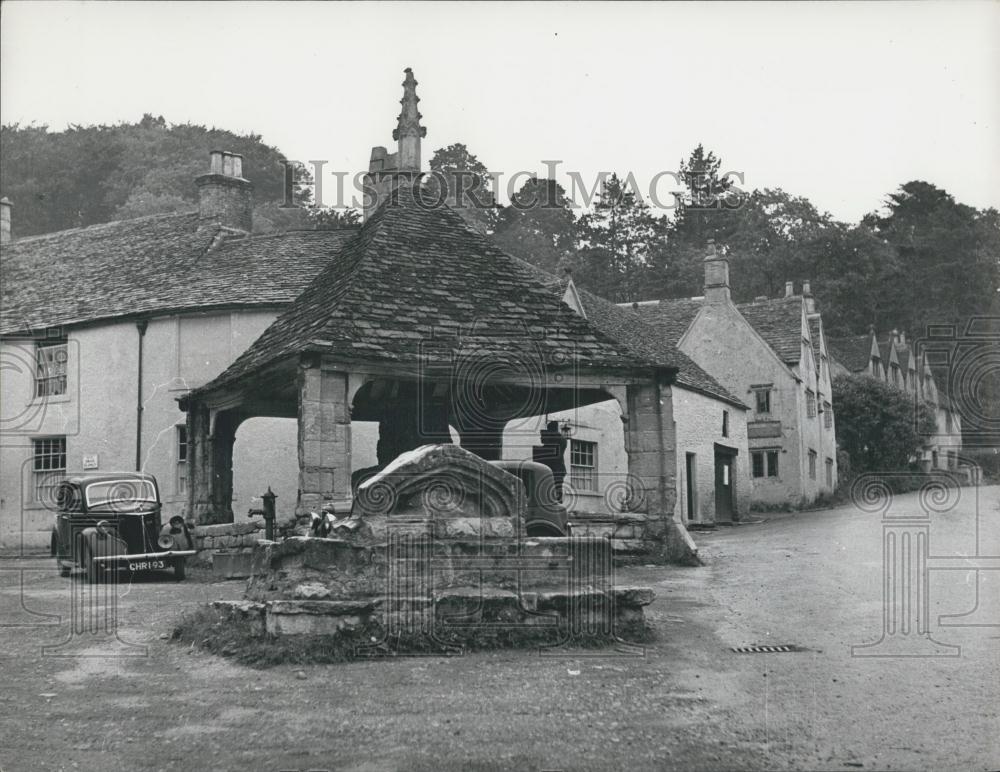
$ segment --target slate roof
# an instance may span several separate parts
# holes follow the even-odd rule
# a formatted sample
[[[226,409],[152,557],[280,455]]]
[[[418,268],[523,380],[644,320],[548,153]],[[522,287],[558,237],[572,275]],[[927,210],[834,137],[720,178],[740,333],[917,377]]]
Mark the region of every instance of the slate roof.
[[[771,347],[786,364],[793,365],[798,363],[801,356],[802,334],[801,318],[802,310],[802,297],[792,296],[736,305],[739,311],[755,330]]]
[[[249,235],[210,224],[200,228],[197,212],[149,216],[16,240],[4,246],[0,255],[3,282],[0,300],[0,334],[8,335],[56,326],[84,324],[108,319],[211,307],[281,305],[290,303],[356,230],[302,231],[277,234]]]
[[[827,338],[827,345],[834,359],[851,372],[859,372],[867,370],[871,356],[871,335],[866,334],[862,335],[837,338]]]
[[[664,335],[675,346],[690,326],[703,304],[701,300],[689,299],[665,299],[652,303],[626,304],[618,304],[621,308],[631,310],[639,315],[642,320],[654,327]]]
[[[416,201],[409,187],[401,186],[393,202],[386,202],[326,265],[301,294],[224,373],[192,394],[211,390],[301,352],[312,351],[347,360],[451,369],[456,356],[476,355],[496,364],[525,362],[525,351],[538,351],[548,366],[596,368],[626,371],[662,364],[644,358],[605,335],[563,304],[554,302],[552,290],[520,261],[498,250],[487,238],[469,229],[458,213],[446,207],[429,208]]]
[[[661,363],[669,363],[678,369],[676,383],[681,386],[727,402],[743,409],[748,407],[675,346],[676,339],[665,334],[662,330],[651,324],[629,304],[615,304],[577,286],[576,291],[588,320],[604,333],[625,345],[633,348],[642,355]],[[568,278],[553,276],[534,266],[525,262],[525,266],[536,273],[559,301],[563,299],[568,283]],[[700,308],[700,300],[692,302]]]

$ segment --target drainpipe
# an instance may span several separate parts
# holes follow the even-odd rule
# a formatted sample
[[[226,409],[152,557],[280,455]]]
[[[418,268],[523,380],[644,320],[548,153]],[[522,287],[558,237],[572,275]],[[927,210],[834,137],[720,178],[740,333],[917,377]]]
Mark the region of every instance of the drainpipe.
[[[137,403],[136,407],[137,413],[136,439],[135,471],[142,471],[142,428],[143,406],[143,349],[144,339],[148,325],[148,320],[141,320],[136,323],[139,336],[138,341],[137,395]]]

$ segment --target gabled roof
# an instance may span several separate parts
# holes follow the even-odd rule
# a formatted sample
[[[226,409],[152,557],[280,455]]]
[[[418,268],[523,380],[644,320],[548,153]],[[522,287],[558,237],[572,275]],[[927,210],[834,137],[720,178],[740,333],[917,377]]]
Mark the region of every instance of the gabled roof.
[[[575,285],[566,277],[561,278],[549,275],[535,266],[524,263],[543,280],[560,302],[564,298],[566,289],[572,285],[580,301],[587,319],[607,335],[659,362],[670,363],[678,369],[676,380],[677,385],[721,400],[747,410],[747,405],[736,397],[685,354],[676,347],[676,339],[647,321],[647,314],[641,313],[641,309],[661,302],[670,303],[688,301],[658,301],[639,304],[615,304]],[[700,307],[700,301],[691,301],[695,306]]]
[[[522,361],[529,345],[560,366],[621,370],[656,367],[660,363],[638,356],[553,299],[552,291],[522,262],[498,250],[487,238],[469,229],[459,215],[448,207],[430,207],[414,198],[412,190],[404,184],[333,257],[301,294],[224,373],[197,391],[208,391],[291,356],[309,351],[352,361],[451,367],[455,357],[474,352],[495,362]]]
[[[802,297],[793,295],[786,297],[736,305],[736,307],[753,328],[786,364],[793,365],[800,361],[802,346]]]
[[[663,327],[646,322],[649,315],[628,306],[616,305],[585,290],[577,289],[588,319],[607,334],[646,355],[661,360],[674,362],[678,368],[677,385],[708,395],[744,409],[748,407],[685,354],[676,347],[676,342],[679,337],[665,331]],[[699,306],[700,301],[690,301]]]
[[[827,338],[827,345],[832,357],[850,372],[861,372],[868,369],[871,357],[871,334],[834,338]]]
[[[211,307],[284,305],[291,302],[357,229],[337,231],[302,231],[277,234],[251,235],[200,222],[196,212],[143,217],[27,238],[4,245],[2,252],[3,294],[0,303],[0,334],[8,335],[51,327],[84,324],[110,319]]]
[[[631,310],[637,313],[643,321],[654,327],[666,337],[675,346],[688,329],[703,304],[701,300],[693,299],[666,299],[660,301],[631,304],[618,304],[622,308]]]

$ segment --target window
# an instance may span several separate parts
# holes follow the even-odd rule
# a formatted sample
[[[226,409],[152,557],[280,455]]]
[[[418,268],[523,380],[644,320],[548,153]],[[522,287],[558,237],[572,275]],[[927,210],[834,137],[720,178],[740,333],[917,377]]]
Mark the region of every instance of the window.
[[[771,413],[771,408],[770,389],[755,389],[756,405],[756,413]]]
[[[824,372],[830,373],[829,372],[828,357],[824,354],[820,354],[819,376],[821,379]]]
[[[833,489],[833,466],[834,464],[833,459],[828,457],[825,461],[826,483],[827,487]]]
[[[179,425],[176,427],[177,449],[177,473],[176,492],[178,495],[185,494],[187,490],[188,468],[187,464],[188,456],[187,429],[186,425]]]
[[[807,416],[809,418],[815,418],[817,414],[817,407],[816,394],[810,389],[806,389]]]
[[[877,378],[881,376],[880,364],[880,360],[876,357],[871,357],[871,367],[872,375]]]
[[[722,437],[729,437],[729,410],[723,410],[722,415]]]
[[[778,477],[778,455],[779,451],[775,450],[767,451],[755,451],[751,453],[752,467],[752,474],[754,478],[773,477]]]
[[[809,476],[811,480],[816,480],[817,472],[817,453],[812,450],[808,450],[808,460]]]
[[[570,483],[576,490],[597,491],[597,443],[576,440],[570,440]]]
[[[833,419],[832,404],[828,401],[823,401],[824,421],[824,427],[830,429],[833,425]]]
[[[900,384],[900,371],[898,365],[894,364],[890,364],[891,381],[893,385],[898,387]]]
[[[65,340],[38,341],[36,352],[35,396],[39,398],[66,394],[67,352],[67,344]]]
[[[33,502],[39,504],[54,505],[55,499],[55,490],[65,475],[66,469],[66,437],[52,437],[32,440],[32,488]]]

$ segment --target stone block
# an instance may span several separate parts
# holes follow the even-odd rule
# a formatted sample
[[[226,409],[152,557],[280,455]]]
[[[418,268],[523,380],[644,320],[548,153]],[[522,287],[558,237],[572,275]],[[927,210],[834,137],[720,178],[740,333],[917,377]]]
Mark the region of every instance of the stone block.
[[[251,555],[246,553],[219,550],[214,552],[212,558],[213,577],[220,580],[245,579],[251,575]]]
[[[655,594],[652,588],[635,586],[618,586],[613,589],[613,594],[616,604],[623,606],[645,606],[650,604],[655,598]]]
[[[368,620],[375,607],[375,603],[368,601],[299,600],[277,600],[266,603],[265,624],[267,632],[276,635],[329,635],[361,629]]]

